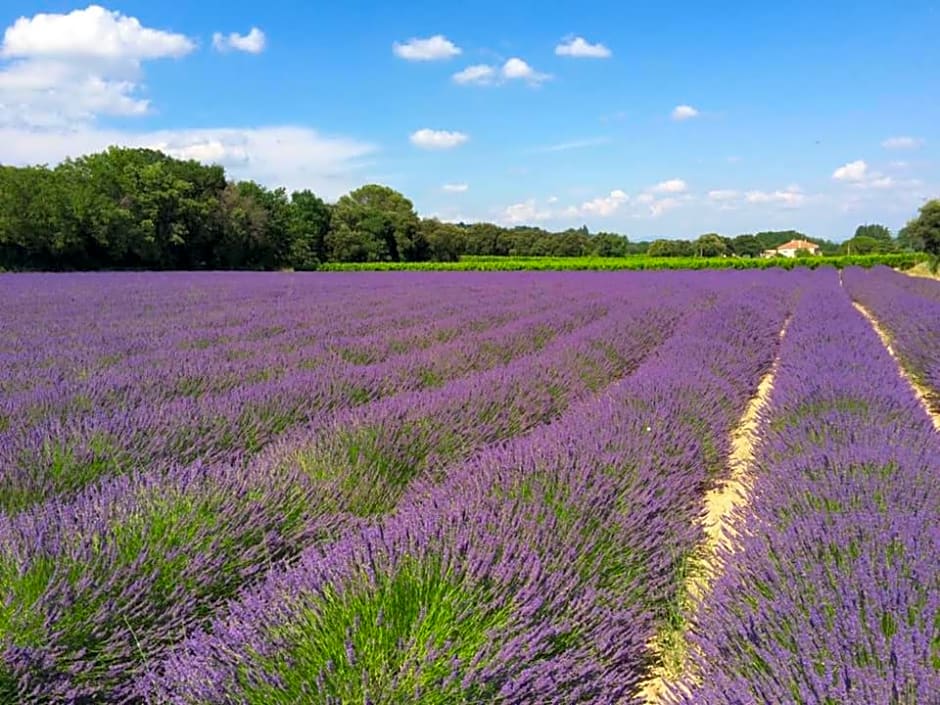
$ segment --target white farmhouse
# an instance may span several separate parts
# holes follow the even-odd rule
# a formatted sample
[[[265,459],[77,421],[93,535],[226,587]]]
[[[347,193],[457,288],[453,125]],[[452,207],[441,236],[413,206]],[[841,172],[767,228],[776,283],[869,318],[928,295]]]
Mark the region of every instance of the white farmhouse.
[[[793,258],[796,257],[798,252],[804,251],[811,255],[820,255],[820,247],[814,243],[804,240],[792,240],[773,249],[763,251],[763,257],[771,257],[780,256]]]

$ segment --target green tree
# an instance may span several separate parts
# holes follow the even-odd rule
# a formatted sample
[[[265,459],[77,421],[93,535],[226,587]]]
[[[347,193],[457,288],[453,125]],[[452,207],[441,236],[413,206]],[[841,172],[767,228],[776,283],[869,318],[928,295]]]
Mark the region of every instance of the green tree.
[[[759,257],[763,251],[761,243],[754,235],[744,234],[733,238],[731,242],[731,251],[735,254],[741,257]]]
[[[878,224],[866,224],[858,226],[853,237],[855,238],[862,237],[867,237],[878,241],[889,242],[893,239],[891,232],[886,226]]]
[[[873,254],[890,251],[891,247],[891,242],[885,243],[884,241],[863,235],[854,237],[844,243],[842,249],[842,254],[860,255]]]
[[[450,223],[444,223],[436,219],[423,219],[420,223],[421,235],[428,244],[431,259],[444,262],[457,261],[464,252],[466,244],[464,230],[458,226]]]
[[[419,230],[419,220],[411,201],[389,187],[372,184],[360,188],[340,198],[333,210],[333,225],[327,239],[332,259],[343,261],[352,257],[354,261],[379,261],[383,260],[400,261],[419,261],[428,257],[428,247]]]
[[[605,232],[599,232],[591,237],[589,246],[591,255],[603,257],[623,257],[627,255],[629,242],[627,237],[615,233]]]
[[[920,208],[918,217],[909,222],[905,229],[907,238],[912,242],[922,243],[923,251],[940,258],[940,199],[935,199],[926,203]]]
[[[693,253],[693,244],[687,241],[679,240],[660,239],[651,243],[646,251],[648,255],[654,257],[674,257],[691,256]]]
[[[921,236],[913,234],[908,224],[899,230],[895,243],[898,250],[908,252],[923,252],[925,244]]]
[[[297,269],[309,269],[327,260],[327,248],[326,241],[331,227],[332,211],[328,204],[308,190],[292,193],[290,203],[288,229],[290,245],[289,265]]]
[[[693,248],[696,255],[703,257],[715,257],[727,255],[728,247],[722,237],[716,233],[702,234],[695,242]]]

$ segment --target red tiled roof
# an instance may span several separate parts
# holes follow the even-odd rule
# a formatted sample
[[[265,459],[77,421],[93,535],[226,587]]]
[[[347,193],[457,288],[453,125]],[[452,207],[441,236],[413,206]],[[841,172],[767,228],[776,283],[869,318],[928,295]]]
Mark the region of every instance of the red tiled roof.
[[[774,248],[778,250],[789,249],[819,249],[817,244],[804,240],[793,240]]]

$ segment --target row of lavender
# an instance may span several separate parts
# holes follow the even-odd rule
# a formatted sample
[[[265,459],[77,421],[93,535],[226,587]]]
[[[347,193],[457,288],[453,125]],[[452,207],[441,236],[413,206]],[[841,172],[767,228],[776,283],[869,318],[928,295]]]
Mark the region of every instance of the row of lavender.
[[[435,335],[446,328],[438,321],[409,350],[399,348],[388,360],[362,366],[346,360],[309,369],[302,366],[274,380],[254,381],[248,370],[241,370],[246,381],[235,388],[208,395],[157,401],[140,390],[162,387],[138,371],[150,366],[135,357],[132,368],[121,367],[105,379],[97,379],[82,396],[82,408],[64,410],[57,402],[44,403],[41,421],[29,423],[28,419],[36,408],[35,399],[19,404],[14,400],[7,401],[5,429],[0,428],[0,483],[3,509],[18,510],[62,492],[72,492],[99,478],[144,467],[152,472],[154,465],[201,460],[231,460],[237,455],[256,452],[289,428],[307,424],[324,413],[412,389],[438,386],[450,380],[502,365],[518,357],[537,352],[554,340],[558,345],[585,324],[599,319],[622,297],[637,298],[643,284],[639,282],[617,289],[602,302],[591,302],[591,298],[569,288],[553,310],[519,317],[519,308],[507,323],[465,339],[443,341]],[[225,363],[203,371],[201,379],[210,381]],[[389,348],[372,335],[368,341],[373,350]],[[469,316],[448,322],[468,327]],[[489,314],[498,321],[505,320],[505,312]],[[474,287],[465,287],[464,296],[474,292]],[[392,330],[386,333],[386,339],[399,335]],[[542,300],[537,307],[544,309],[550,304]],[[125,392],[113,395],[116,386]],[[64,392],[53,399],[70,397]]]
[[[733,551],[723,556],[725,572],[699,609],[688,676],[675,692],[675,702],[703,705],[749,705],[753,703],[936,705],[940,697],[940,436],[867,321],[853,309],[847,294],[831,281],[804,297],[783,344],[777,379],[763,426],[749,505],[737,519],[742,535]],[[904,338],[907,333],[935,329],[938,316],[917,322],[924,309],[897,307],[899,301],[915,303],[897,292],[893,273],[846,272],[846,290],[865,299],[892,331],[902,355],[915,355],[923,341]]]
[[[630,370],[666,338],[685,313],[707,306],[723,287],[703,276],[687,281],[668,279],[659,284],[655,302],[630,304],[636,284],[621,285],[608,294],[609,314],[546,347],[541,353],[436,389],[373,402],[356,411],[324,416],[244,467],[222,463],[171,469],[167,474],[143,471],[92,486],[71,500],[50,500],[32,510],[0,519],[0,586],[4,591],[0,620],[3,665],[0,669],[0,693],[18,702],[50,702],[83,698],[120,700],[139,668],[208,616],[239,589],[262,576],[272,562],[292,556],[306,546],[333,539],[355,523],[353,516],[390,510],[413,477],[434,478],[433,470],[467,457],[483,445],[512,437],[548,421],[574,402],[596,392]]]
[[[889,333],[893,347],[905,365],[919,382],[931,390],[931,402],[940,411],[940,282],[910,277],[885,267],[869,270],[851,268],[846,271],[844,277],[845,288],[853,299],[862,304]]]
[[[222,611],[205,632],[192,635],[167,658],[150,660],[147,673],[135,682],[134,691],[147,703],[421,702],[428,703],[638,702],[637,691],[653,662],[646,645],[681,602],[682,577],[701,535],[695,522],[704,492],[724,471],[730,432],[774,357],[779,332],[802,283],[814,275],[722,275],[717,301],[685,318],[674,335],[633,373],[603,394],[577,404],[555,421],[501,447],[491,447],[462,463],[440,465],[410,485],[395,511],[384,520],[348,529],[338,541],[309,548],[297,563],[274,569],[261,586],[247,592]]]

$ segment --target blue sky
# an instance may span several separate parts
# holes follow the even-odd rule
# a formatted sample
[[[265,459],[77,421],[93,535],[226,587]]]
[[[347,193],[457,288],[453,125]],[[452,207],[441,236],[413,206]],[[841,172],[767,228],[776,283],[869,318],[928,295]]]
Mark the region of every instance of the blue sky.
[[[926,198],[940,196],[940,19],[939,2],[644,3],[530,4],[495,2],[453,3],[303,3],[230,1],[222,10],[209,3],[115,2],[102,7],[62,2],[5,1],[0,9],[0,163],[49,163],[114,143],[159,147],[177,155],[221,163],[235,176],[296,189],[309,187],[330,200],[367,181],[386,183],[411,197],[422,216],[619,231],[637,239],[792,227],[840,241],[865,221],[900,227]]]

